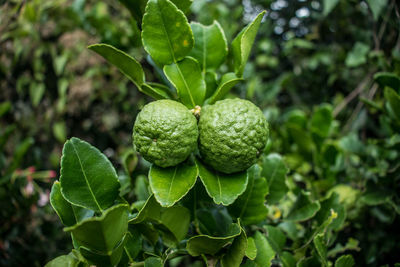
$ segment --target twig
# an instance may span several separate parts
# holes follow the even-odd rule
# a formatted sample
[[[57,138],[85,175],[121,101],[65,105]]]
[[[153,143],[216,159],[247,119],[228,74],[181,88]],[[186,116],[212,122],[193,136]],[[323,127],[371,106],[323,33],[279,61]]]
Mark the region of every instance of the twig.
[[[336,106],[333,112],[333,116],[336,117],[351,101],[361,93],[366,85],[370,80],[372,75],[372,72],[370,72],[357,86],[343,101]]]
[[[345,131],[349,130],[351,122],[354,121],[354,120],[359,113],[364,104],[361,100],[357,105],[349,119],[345,125],[344,129]],[[376,92],[378,88],[378,85],[376,84],[374,84],[370,89],[367,95],[367,99],[371,100]]]
[[[378,35],[379,41],[378,48],[384,33],[386,29],[387,24],[389,20],[390,19],[388,19],[393,9],[394,6],[395,8],[395,0],[392,0],[392,1],[384,18],[385,18],[383,23],[382,24]]]

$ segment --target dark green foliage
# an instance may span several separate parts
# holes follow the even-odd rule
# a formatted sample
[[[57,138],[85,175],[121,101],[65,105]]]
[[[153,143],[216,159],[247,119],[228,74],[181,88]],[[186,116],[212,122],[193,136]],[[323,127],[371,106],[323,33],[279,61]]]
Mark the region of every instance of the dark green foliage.
[[[147,266],[252,266],[394,266],[400,262],[397,229],[400,222],[400,153],[400,90],[399,3],[395,0],[238,1],[175,0],[105,1],[81,0],[21,1],[0,1],[0,249],[0,266],[42,266],[51,259],[55,259],[49,266],[85,266],[89,264],[126,266],[131,263]],[[205,102],[212,104],[221,99],[234,97],[247,98],[261,108],[270,125],[270,138],[259,161],[247,171],[226,175],[216,173],[199,159],[192,156],[179,165],[166,170],[152,166],[147,162],[131,148],[131,131],[136,114],[149,100],[148,96],[157,99],[169,98],[180,101],[190,109]],[[94,145],[88,150],[97,153],[108,187],[94,186],[93,196],[105,194],[104,202],[85,205],[87,196],[78,190],[73,197],[56,181],[50,194],[54,176],[58,176],[63,143],[74,135]],[[165,10],[158,14],[154,24],[142,25],[147,2],[151,2],[153,10]],[[98,177],[100,172],[92,163],[81,167]],[[158,39],[150,34],[162,27],[167,30]],[[177,32],[174,27],[175,18],[184,29]],[[167,39],[174,40],[175,48],[164,44]],[[97,181],[86,176],[90,186]],[[265,17],[256,15],[267,9]],[[67,229],[63,234],[61,221]],[[116,67],[106,64],[104,58]]]

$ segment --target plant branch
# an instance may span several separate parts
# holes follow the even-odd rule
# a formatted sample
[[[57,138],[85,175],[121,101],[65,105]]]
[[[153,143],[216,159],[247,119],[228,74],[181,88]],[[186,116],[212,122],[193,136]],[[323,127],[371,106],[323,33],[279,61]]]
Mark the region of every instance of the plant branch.
[[[349,95],[347,95],[345,99],[340,103],[336,106],[333,112],[333,116],[336,117],[348,104],[362,92],[366,85],[370,82],[372,74],[372,72],[370,72],[357,86]]]

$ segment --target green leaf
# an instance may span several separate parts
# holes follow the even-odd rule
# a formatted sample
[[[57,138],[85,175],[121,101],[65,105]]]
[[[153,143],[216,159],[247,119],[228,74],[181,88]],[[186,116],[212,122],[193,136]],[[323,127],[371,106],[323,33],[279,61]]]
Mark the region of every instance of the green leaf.
[[[71,226],[77,223],[77,221],[75,217],[74,216],[73,210],[71,204],[65,200],[61,193],[61,188],[60,184],[57,180],[53,185],[51,190],[50,197],[50,202],[53,208],[56,212],[63,224],[67,226]]]
[[[197,165],[199,169],[199,175],[202,182],[205,187],[208,194],[213,199],[216,204],[229,205],[233,203],[246,189],[248,181],[248,175],[246,171],[232,174],[227,174],[219,173],[207,167],[197,159]]]
[[[191,22],[190,26],[191,26],[194,36],[194,46],[192,50],[189,55],[195,58],[199,63],[203,71],[210,69],[213,70],[217,69],[225,60],[228,52],[227,41],[223,29],[217,21],[214,21],[212,25],[206,26],[196,22]]]
[[[194,0],[171,0],[179,9],[185,13],[187,13],[190,9],[190,7]]]
[[[142,19],[145,9],[147,2],[147,0],[119,0],[119,2],[123,4],[130,12],[134,19],[140,23],[141,23]]]
[[[224,206],[215,206],[213,207],[197,209],[195,213],[195,222],[198,227],[198,232],[202,234],[213,236],[219,236],[223,235],[227,232],[233,221],[231,217]],[[201,188],[205,191],[204,187]]]
[[[161,216],[161,223],[173,234],[174,238],[173,240],[175,244],[177,244],[184,239],[188,231],[190,223],[190,212],[187,208],[180,206],[176,206],[169,208],[164,211]]]
[[[195,107],[197,105],[202,105],[205,97],[206,91],[206,85],[198,63],[196,60],[190,57],[185,57],[182,61],[169,65],[165,65],[163,70],[165,74],[168,79],[174,86],[177,90],[178,95],[181,102],[190,109]]]
[[[146,13],[144,14],[142,26],[142,40],[144,48],[156,62],[164,65],[179,61],[189,54],[194,44],[194,39],[192,31],[184,14],[173,3],[168,0],[149,0],[146,7]]]
[[[264,203],[265,201],[265,197],[268,193],[268,186],[265,178],[259,176],[261,171],[259,165],[254,165],[248,169],[248,184],[246,190],[229,208],[230,213],[239,218],[244,225],[256,224],[266,219],[268,211]]]
[[[348,53],[345,61],[345,65],[350,68],[357,67],[367,62],[367,56],[370,49],[368,45],[361,42],[357,42],[353,47],[351,51]]]
[[[296,267],[321,267],[321,264],[317,257],[317,256],[314,255],[310,257],[304,257],[299,260],[296,265]]]
[[[67,226],[72,226],[86,218],[92,217],[94,213],[92,210],[85,209],[81,207],[76,206],[65,200],[61,193],[61,188],[60,184],[57,180],[53,185],[51,190],[50,197],[50,202],[53,208],[56,212],[63,224]]]
[[[247,247],[247,238],[245,233],[243,229],[242,228],[241,234],[235,238],[233,242],[229,248],[227,252],[222,258],[221,263],[222,267],[238,267],[241,265],[243,258],[245,255]]]
[[[334,267],[351,267],[355,265],[354,259],[353,259],[352,255],[344,255],[340,257],[336,260]]]
[[[382,11],[387,5],[387,0],[367,0],[367,2],[371,10],[375,21],[377,21]]]
[[[322,265],[323,266],[327,266],[327,248],[324,239],[324,234],[319,234],[315,236],[313,241],[318,255],[321,261]]]
[[[245,254],[248,259],[254,260],[256,258],[257,254],[257,248],[255,243],[254,238],[250,237],[248,238],[247,239],[247,246]]]
[[[205,99],[211,97],[217,88],[217,74],[213,71],[206,71],[205,75],[206,91]]]
[[[319,106],[318,106],[314,112],[311,119],[311,131],[321,137],[324,138],[328,137],[328,136],[330,132],[333,120],[332,107],[330,104],[323,104]]]
[[[72,255],[70,254],[66,255],[63,255],[56,258],[47,263],[44,267],[76,267],[80,266],[81,262]],[[86,266],[85,264],[84,266]]]
[[[127,235],[127,239],[124,248],[126,255],[129,259],[131,261],[137,257],[142,249],[142,245],[143,239],[141,234],[137,228],[135,227],[129,226],[129,231]]]
[[[114,250],[110,252],[104,252],[94,251],[83,246],[79,247],[79,251],[85,259],[86,259],[93,265],[100,267],[116,266],[119,263],[123,253],[127,238],[126,234]]]
[[[88,143],[77,138],[73,137],[65,143],[61,160],[61,175],[60,179],[61,187],[61,191],[65,199],[75,205],[90,209],[97,211],[101,211],[109,207],[113,204],[119,193],[120,184],[116,172],[111,163],[99,150]]]
[[[282,251],[286,242],[286,237],[282,231],[278,228],[273,226],[268,225],[263,227],[267,230],[267,237],[266,237],[270,245],[274,250],[276,253],[280,254]]]
[[[296,265],[296,260],[294,256],[289,252],[285,251],[284,250],[280,256],[280,259],[283,265],[283,267],[295,267]]]
[[[241,229],[240,225],[236,224],[232,224],[228,231],[225,235],[218,237],[211,236],[205,235],[198,235],[190,238],[187,242],[186,248],[189,254],[193,256],[198,256],[202,254],[214,255],[223,247],[232,241],[236,237],[240,235]]]
[[[162,259],[158,257],[150,257],[146,259],[144,263],[144,267],[162,267],[163,265]]]
[[[140,89],[145,80],[145,76],[142,67],[139,62],[137,62],[134,58],[122,51],[110,45],[106,44],[95,44],[87,47],[91,50],[97,53],[119,69],[126,76]]]
[[[335,7],[339,2],[339,0],[323,0],[323,16],[327,16]]]
[[[135,180],[135,184],[134,189],[135,195],[138,201],[145,201],[149,198],[150,194],[148,188],[148,181],[147,177],[143,175],[138,175]]]
[[[180,206],[176,206],[168,208],[162,208],[155,198],[153,194],[146,202],[142,208],[137,215],[133,218],[129,220],[129,223],[136,224],[147,222],[152,222],[162,233],[164,238],[164,242],[171,246],[174,246],[180,242],[186,235],[189,227],[190,221],[190,212],[187,208]]]
[[[332,193],[330,197],[320,202],[321,209],[320,207],[320,209],[316,215],[316,220],[317,220],[319,224],[321,224],[325,221],[331,216],[332,210],[336,213],[337,213],[337,217],[333,219],[332,223],[330,225],[333,229],[338,230],[341,228],[345,220],[346,216],[346,211],[344,207],[344,206],[339,203],[339,196],[336,192]]]
[[[267,156],[263,158],[262,165],[262,169],[261,176],[266,178],[268,185],[269,191],[269,195],[267,196],[267,200],[269,204],[273,204],[277,203],[285,196],[288,191],[288,188],[286,184],[286,176],[288,169],[285,164],[282,158],[279,154],[272,153]]]
[[[8,112],[11,108],[12,107],[11,102],[7,101],[6,102],[2,102],[0,105],[0,117],[1,117]]]
[[[275,253],[273,249],[270,245],[266,238],[261,232],[257,231],[254,236],[254,240],[257,248],[257,255],[254,261],[257,265],[258,266],[267,267],[271,266],[271,262],[274,257],[275,257]]]
[[[55,137],[58,141],[62,143],[66,141],[67,137],[67,133],[66,124],[64,121],[60,121],[53,124],[53,133]]]
[[[358,240],[351,238],[349,238],[345,244],[344,246],[338,242],[334,248],[330,249],[327,255],[331,258],[331,257],[335,257],[337,254],[341,254],[345,252],[346,251],[351,250],[360,251],[359,242]]]
[[[384,96],[390,107],[393,112],[393,117],[394,115],[397,120],[400,120],[400,95],[395,92],[392,88],[386,87],[385,86],[384,92]]]
[[[64,231],[72,233],[75,239],[79,244],[87,249],[103,253],[110,254],[122,240],[126,233],[128,228],[128,206],[124,204],[120,204],[112,207],[104,212],[101,216],[87,219],[71,227],[64,228]]]
[[[160,220],[161,216],[161,212],[162,208],[155,198],[154,195],[151,195],[138,213],[135,217],[130,219],[129,222],[135,224],[140,223],[147,220]]]
[[[393,89],[397,92],[400,92],[400,77],[397,75],[393,73],[387,72],[379,72],[374,75],[374,79],[379,85],[379,86],[383,88],[387,86]]]
[[[30,97],[32,105],[35,107],[37,107],[43,97],[45,91],[45,87],[44,83],[39,83],[33,82],[30,84],[29,91]]]
[[[248,59],[257,33],[263,17],[266,11],[262,11],[255,19],[238,34],[235,38],[232,43],[232,48],[233,64],[235,72],[238,77],[242,77],[245,66]]]
[[[219,84],[213,95],[211,96],[209,101],[207,103],[212,104],[219,100],[223,99],[224,96],[239,82],[243,80],[242,78],[238,78],[235,73],[230,72],[223,75]]]
[[[297,200],[290,211],[286,218],[287,220],[294,221],[303,221],[307,220],[311,218],[317,213],[320,208],[320,204],[318,201],[312,202],[310,199],[310,193],[305,193],[307,192],[302,191],[300,195],[298,196]]]
[[[164,99],[169,99],[174,97],[171,97],[171,93],[164,88],[165,87],[155,86],[149,83],[144,83],[139,91],[140,91],[145,94],[152,97],[157,100]]]
[[[149,180],[151,189],[157,201],[164,207],[168,207],[172,206],[183,197],[187,194],[189,190],[193,187],[196,181],[198,174],[198,170],[196,164],[191,165],[191,164],[184,162],[173,167],[163,168],[157,166],[153,164],[150,169],[149,174]]]
[[[145,75],[142,67],[139,62],[132,57],[126,53],[110,45],[106,44],[96,44],[88,46],[88,48],[93,51],[97,53],[107,60],[110,63],[117,67],[127,78],[133,82],[140,92],[157,99],[171,98],[165,91],[158,88],[154,88],[148,84],[145,83]]]

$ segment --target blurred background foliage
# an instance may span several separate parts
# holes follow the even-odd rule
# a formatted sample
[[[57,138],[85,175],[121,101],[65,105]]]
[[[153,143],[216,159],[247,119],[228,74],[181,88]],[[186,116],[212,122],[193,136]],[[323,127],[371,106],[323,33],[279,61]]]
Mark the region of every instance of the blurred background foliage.
[[[328,199],[334,191],[346,210],[347,218],[339,231],[329,239],[328,257],[334,257],[345,251],[352,254],[358,266],[380,266],[399,262],[400,243],[395,233],[400,220],[400,4],[395,0],[224,0],[218,1],[196,0],[188,11],[189,18],[207,25],[218,19],[226,33],[228,42],[261,10],[267,10],[250,61],[245,70],[246,81],[237,85],[231,93],[235,96],[250,99],[262,108],[271,126],[271,137],[265,153],[279,152],[290,170],[279,200],[267,199],[269,214],[267,224],[277,226],[287,234],[286,249],[296,248],[307,240],[312,221],[290,223],[283,220],[303,190],[309,192],[308,201]],[[143,178],[149,165],[132,151],[131,132],[136,113],[149,99],[137,91],[132,83],[100,57],[86,49],[89,44],[104,42],[132,54],[144,67],[149,81],[161,79],[153,69],[141,46],[139,24],[123,5],[124,0],[45,0],[0,0],[0,266],[41,266],[49,260],[70,250],[70,237],[63,234],[61,224],[49,204],[48,200],[52,179],[58,175],[62,145],[68,137],[76,136],[89,142],[105,153],[119,169],[127,193],[136,185],[145,186]]]

